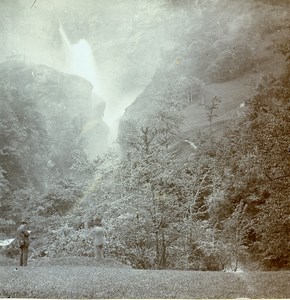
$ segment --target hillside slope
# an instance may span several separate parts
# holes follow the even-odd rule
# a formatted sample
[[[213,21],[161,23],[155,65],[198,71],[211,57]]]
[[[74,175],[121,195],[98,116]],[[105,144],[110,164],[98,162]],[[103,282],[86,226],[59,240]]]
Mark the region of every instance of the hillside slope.
[[[250,0],[242,4],[236,4],[232,7],[226,7],[221,3],[216,4],[210,13],[206,12],[204,17],[209,19],[199,21],[202,25],[202,31],[196,30],[196,21],[192,18],[192,26],[181,44],[171,54],[170,59],[160,67],[143,93],[138,96],[133,104],[127,108],[122,121],[133,119],[142,119],[160,101],[168,101],[170,97],[163,91],[169,88],[174,101],[184,102],[184,120],[181,130],[181,139],[194,139],[196,131],[209,125],[206,114],[205,105],[209,104],[216,95],[222,100],[217,112],[219,117],[214,119],[214,130],[219,131],[223,123],[241,113],[246,101],[255,93],[255,88],[263,77],[268,74],[278,75],[282,72],[285,65],[285,58],[276,52],[278,46],[286,41],[290,31],[290,17],[287,11],[287,5],[255,3]],[[193,94],[191,101],[186,98]],[[122,122],[120,128],[122,132]]]
[[[255,88],[263,77],[272,74],[275,76],[280,75],[285,64],[285,58],[280,55],[275,53],[276,48],[279,43],[283,43],[287,34],[290,34],[290,30],[286,27],[277,37],[275,33],[267,34],[261,42],[261,51],[263,54],[263,58],[261,62],[255,65],[253,69],[250,70],[241,76],[232,80],[220,83],[214,83],[208,84],[204,90],[201,101],[193,103],[187,107],[184,113],[185,115],[185,121],[182,130],[184,133],[185,137],[192,137],[193,129],[201,128],[208,125],[208,121],[206,115],[206,111],[204,107],[207,104],[216,96],[221,99],[221,103],[218,112],[219,117],[214,121],[216,130],[219,130],[220,125],[226,121],[242,113],[245,102],[247,100],[255,93]]]

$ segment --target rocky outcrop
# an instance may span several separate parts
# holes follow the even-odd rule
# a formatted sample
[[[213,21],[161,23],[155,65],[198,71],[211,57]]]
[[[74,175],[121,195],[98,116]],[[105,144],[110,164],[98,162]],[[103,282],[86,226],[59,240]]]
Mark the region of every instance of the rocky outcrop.
[[[108,128],[103,120],[103,115],[105,107],[105,101],[93,93],[93,86],[86,80],[78,76],[57,71],[44,65],[37,65],[25,64],[24,62],[11,60],[0,64],[0,81],[2,85],[6,85],[7,89],[16,93],[21,97],[22,95],[27,99],[31,99],[37,110],[46,116],[46,130],[52,134],[50,131],[55,130],[55,126],[50,126],[58,118],[64,116],[76,127],[79,133],[79,137],[84,139],[84,149],[91,160],[104,151],[107,146]]]

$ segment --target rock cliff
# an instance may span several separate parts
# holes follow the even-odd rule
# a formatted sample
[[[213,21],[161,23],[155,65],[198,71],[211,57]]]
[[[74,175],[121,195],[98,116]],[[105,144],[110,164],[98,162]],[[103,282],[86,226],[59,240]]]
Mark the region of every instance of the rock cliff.
[[[35,107],[41,114],[45,115],[46,129],[50,134],[57,134],[57,128],[56,123],[62,124],[59,120],[59,118],[66,116],[66,121],[73,124],[75,126],[80,138],[84,138],[84,149],[89,158],[93,159],[104,151],[107,146],[108,129],[103,120],[103,115],[105,107],[105,102],[98,96],[93,93],[93,87],[89,82],[82,78],[77,76],[57,71],[44,65],[37,65],[27,64],[21,61],[15,61],[11,60],[5,62],[0,65],[0,82],[5,85],[8,90],[17,92],[17,94],[31,100]]]

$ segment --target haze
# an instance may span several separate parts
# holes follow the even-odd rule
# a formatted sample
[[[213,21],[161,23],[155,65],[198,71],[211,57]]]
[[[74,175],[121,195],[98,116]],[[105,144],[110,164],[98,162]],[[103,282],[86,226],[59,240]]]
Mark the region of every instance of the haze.
[[[110,128],[110,137],[111,143],[115,140],[117,133],[118,121],[126,108],[144,88],[149,81],[159,63],[161,50],[173,46],[170,30],[164,30],[165,15],[156,20],[154,14],[154,8],[162,3],[151,4],[140,1],[81,1],[77,0],[69,1],[55,1],[39,0],[35,2],[31,0],[8,1],[0,0],[1,12],[1,30],[2,38],[5,42],[0,51],[1,62],[12,56],[17,56],[29,63],[43,64],[64,72],[76,74],[90,81],[94,87],[94,92],[106,101],[106,108],[104,116],[104,120]],[[142,60],[135,59],[133,63],[141,70],[139,75],[132,68],[132,62],[129,56],[133,50],[138,55],[142,54]],[[154,36],[160,36],[161,30],[163,40],[157,40]],[[136,39],[133,44],[135,49],[132,49],[132,37]],[[134,82],[129,81],[133,75]],[[131,39],[130,43],[125,41],[129,38]]]

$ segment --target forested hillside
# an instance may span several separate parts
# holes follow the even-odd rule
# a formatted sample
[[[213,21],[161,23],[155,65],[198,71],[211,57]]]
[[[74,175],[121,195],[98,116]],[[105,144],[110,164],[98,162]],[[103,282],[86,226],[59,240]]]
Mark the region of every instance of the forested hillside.
[[[116,149],[110,149],[91,160],[92,144],[105,150],[109,130],[103,120],[105,105],[103,100],[92,94],[92,85],[83,78],[58,71],[43,65],[31,64],[12,57],[0,65],[0,197],[1,203],[0,230],[11,238],[21,218],[27,218],[33,231],[31,258],[77,255],[92,256],[93,251],[87,227],[94,218],[102,217],[107,235],[106,255],[137,268],[152,269],[218,270],[257,269],[289,269],[289,245],[290,121],[290,60],[289,36],[290,30],[289,4],[284,1],[247,1],[243,2],[221,1],[161,1],[156,4],[147,2],[138,9],[143,12],[134,21],[136,26],[123,28],[123,35],[116,29],[114,41],[101,40],[110,53],[116,54],[113,60],[120,67],[110,83],[118,83],[117,94],[140,88],[140,94],[126,110],[120,122]],[[87,27],[80,9],[79,30],[74,32],[64,11],[61,17],[68,32],[75,35],[91,27],[87,38],[92,40],[97,20],[92,13],[94,5],[90,1],[92,8]],[[166,35],[164,50],[156,49],[156,61],[149,63],[157,43],[147,52],[133,43],[138,38],[143,42],[154,37],[154,26],[158,27],[156,38]],[[18,250],[14,243],[2,250],[5,255],[15,257]],[[108,25],[105,21],[98,21],[97,33]],[[114,17],[118,8],[123,13],[121,0],[111,13]],[[128,42],[121,55],[117,50],[127,38]],[[108,57],[101,65],[103,70],[110,69]],[[95,41],[93,48],[95,55],[102,47]],[[146,12],[155,23],[146,23]],[[141,34],[145,27],[149,28],[145,37]]]

